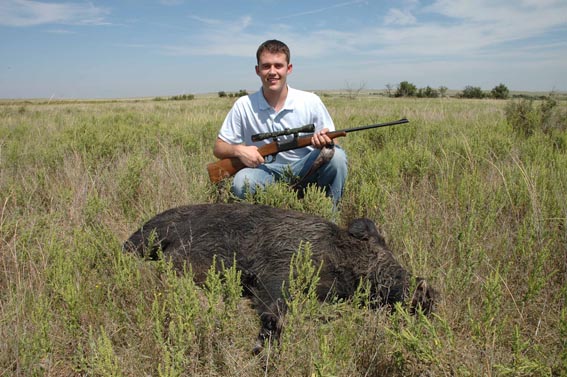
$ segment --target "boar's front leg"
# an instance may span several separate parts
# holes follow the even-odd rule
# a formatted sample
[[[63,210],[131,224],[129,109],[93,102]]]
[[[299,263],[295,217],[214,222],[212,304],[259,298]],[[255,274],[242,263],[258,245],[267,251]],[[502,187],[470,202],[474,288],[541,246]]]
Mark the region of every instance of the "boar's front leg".
[[[278,342],[282,331],[283,323],[283,318],[287,310],[287,306],[284,300],[280,298],[278,298],[261,313],[260,312],[261,328],[256,343],[253,349],[253,353],[257,355],[262,351],[267,341],[270,345],[273,342]]]
[[[264,345],[267,341],[272,342],[278,342],[282,331],[283,319],[287,310],[287,305],[282,294],[282,287],[283,279],[278,278],[274,278],[277,274],[269,279],[262,279],[257,276],[254,289],[252,293],[254,304],[256,311],[260,317],[261,328],[255,345],[253,350],[254,354],[260,353],[264,347]]]

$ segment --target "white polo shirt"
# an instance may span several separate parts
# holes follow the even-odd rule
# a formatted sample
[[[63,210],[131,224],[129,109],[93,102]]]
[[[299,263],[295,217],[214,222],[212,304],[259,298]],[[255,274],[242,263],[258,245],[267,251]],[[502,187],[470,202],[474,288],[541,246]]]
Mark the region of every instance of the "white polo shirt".
[[[285,104],[278,113],[269,105],[264,97],[261,89],[253,94],[241,97],[237,100],[227,115],[217,137],[230,144],[241,144],[261,146],[274,140],[268,139],[252,143],[251,136],[260,133],[279,131],[295,128],[314,123],[316,132],[326,127],[331,131],[335,130],[334,124],[328,111],[319,97],[313,93],[294,89],[288,86],[288,92]],[[309,153],[314,147],[307,147],[278,153],[275,162],[280,163],[289,163],[300,159]],[[294,136],[278,137],[279,141],[290,139]]]

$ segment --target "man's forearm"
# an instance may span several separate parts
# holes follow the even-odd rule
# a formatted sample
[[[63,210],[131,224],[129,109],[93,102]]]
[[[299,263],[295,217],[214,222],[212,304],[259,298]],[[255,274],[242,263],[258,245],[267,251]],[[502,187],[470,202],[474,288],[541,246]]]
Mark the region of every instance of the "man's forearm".
[[[227,158],[238,157],[237,152],[237,144],[230,144],[226,142],[219,138],[217,139],[214,146],[213,153],[216,157],[220,159]]]

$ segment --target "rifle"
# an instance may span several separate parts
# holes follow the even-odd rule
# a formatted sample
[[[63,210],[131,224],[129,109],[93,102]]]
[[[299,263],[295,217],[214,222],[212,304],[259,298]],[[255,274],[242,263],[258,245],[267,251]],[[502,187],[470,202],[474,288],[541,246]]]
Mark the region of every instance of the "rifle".
[[[312,135],[303,136],[299,137],[298,134],[304,132],[313,132],[315,127],[311,124],[302,127],[275,132],[256,134],[252,136],[252,141],[258,141],[270,138],[274,139],[274,141],[259,147],[258,150],[262,157],[273,156],[280,152],[306,147],[311,145],[311,139]],[[207,168],[210,180],[214,184],[232,176],[242,169],[246,167],[239,158],[234,157],[227,158],[208,164]],[[327,136],[331,139],[344,136],[348,133],[358,131],[407,123],[410,121],[405,118],[399,120],[385,123],[374,124],[347,129],[328,132]],[[293,135],[293,139],[286,141],[278,141],[279,136]]]

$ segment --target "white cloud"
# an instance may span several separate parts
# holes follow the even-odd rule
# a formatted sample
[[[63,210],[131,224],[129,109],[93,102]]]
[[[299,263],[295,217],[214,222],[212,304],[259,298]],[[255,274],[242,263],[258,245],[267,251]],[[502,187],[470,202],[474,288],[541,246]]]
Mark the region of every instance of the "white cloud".
[[[248,16],[243,16],[236,20],[228,22],[224,20],[211,18],[207,18],[194,15],[191,15],[190,18],[206,25],[211,26],[218,27],[222,26],[222,32],[236,33],[243,32],[252,22],[252,17]]]
[[[385,25],[411,25],[416,23],[417,21],[416,17],[408,10],[403,10],[393,8],[395,9],[390,9],[384,19]]]
[[[358,29],[312,29],[308,32],[299,32],[290,26],[274,24],[270,31],[260,34],[247,31],[253,24],[252,18],[247,16],[228,22],[218,19],[193,18],[209,26],[200,35],[185,46],[168,46],[169,51],[186,54],[220,54],[224,52],[233,56],[248,56],[261,39],[275,36],[289,43],[295,56],[323,57],[334,54],[353,54],[389,57],[443,57],[452,56],[458,58],[482,54],[511,42],[537,37],[555,28],[567,25],[567,3],[550,0],[524,0],[520,3],[484,0],[472,2],[465,0],[436,0],[432,5],[420,8],[416,1],[407,1],[402,4],[403,8],[391,8],[379,26],[363,26]],[[434,21],[430,15],[446,17],[441,21]],[[336,5],[341,6],[360,2],[360,0]],[[307,12],[318,12],[328,8],[323,8]]]
[[[189,36],[189,42],[178,44],[167,44],[155,47],[164,54],[171,56],[207,56],[224,55],[228,56],[249,57],[253,57],[255,53],[262,36],[246,31],[253,22],[252,17],[246,15],[234,20],[226,21],[220,19],[208,18],[193,15],[189,17],[206,26],[197,36]]]
[[[109,11],[93,5],[89,3],[48,3],[39,1],[27,0],[3,0],[0,4],[0,25],[21,27],[48,24],[105,24],[104,17]]]
[[[319,8],[309,10],[293,14],[285,15],[278,18],[280,20],[284,19],[300,17],[305,16],[326,12],[333,9],[341,8],[368,2],[365,0],[354,0],[350,1]],[[305,4],[309,4],[307,1]]]
[[[75,34],[75,32],[70,30],[64,29],[50,29],[45,31],[48,33],[53,34],[59,34],[63,35],[68,34]]]
[[[224,22],[221,20],[220,19],[208,18],[195,15],[190,15],[189,18],[204,24],[212,26],[222,25]]]
[[[325,84],[337,87],[344,85],[345,75],[361,77],[372,86],[403,79],[414,81],[420,85],[444,85],[455,88],[470,84],[488,86],[497,84],[498,77],[520,89],[524,81],[526,89],[549,86],[547,82],[561,81],[558,67],[564,67],[567,43],[558,37],[549,38],[539,44],[537,38],[566,27],[567,2],[523,0],[515,5],[508,2],[480,0],[472,4],[464,0],[438,0],[429,6],[421,6],[414,0],[406,0],[397,8],[388,10],[383,21],[374,26],[366,24],[344,30],[339,27],[299,29],[292,24],[272,23],[269,28],[262,28],[261,21],[245,16],[230,21],[192,17],[202,24],[199,32],[188,36],[182,43],[158,47],[162,53],[169,55],[196,56],[228,56],[252,59],[260,41],[276,37],[288,43],[292,51],[292,60],[297,63],[299,58],[302,69],[296,71],[294,78],[309,81],[320,80],[320,66],[313,62],[324,61],[326,74]],[[436,77],[439,83],[430,82]],[[333,78],[338,81],[331,84]]]
[[[343,39],[338,47],[344,50],[346,46],[355,51],[362,51],[372,56],[419,59],[424,57],[444,59],[449,57],[460,60],[473,57],[479,57],[502,51],[512,51],[519,47],[515,42],[533,39],[567,25],[567,2],[560,3],[548,0],[546,5],[531,5],[529,0],[524,0],[524,5],[520,6],[507,2],[481,0],[477,2],[471,2],[467,0],[438,0],[433,5],[419,9],[410,4],[405,10],[391,9],[385,18],[386,27],[381,26],[369,27],[358,31]],[[446,16],[440,21],[432,21],[436,18],[427,18],[433,14]],[[539,46],[540,53],[545,50],[545,46]],[[419,20],[412,14],[420,14]],[[392,29],[391,24],[398,25]]]
[[[481,23],[489,23],[501,29],[508,28],[508,34],[519,32],[523,34],[567,24],[567,2],[550,0],[545,1],[539,0],[508,1],[500,0],[478,0],[473,2],[466,0],[436,0],[433,4],[425,9],[445,16],[466,22]]]

